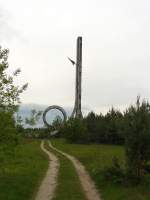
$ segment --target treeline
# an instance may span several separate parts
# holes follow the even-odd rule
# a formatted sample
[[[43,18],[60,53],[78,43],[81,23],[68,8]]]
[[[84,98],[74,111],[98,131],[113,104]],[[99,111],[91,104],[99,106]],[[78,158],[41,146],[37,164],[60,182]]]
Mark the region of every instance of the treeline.
[[[125,140],[124,134],[124,130],[123,123],[124,125],[125,114],[122,113],[114,108],[113,108],[105,115],[101,114],[103,113],[98,114],[91,112],[85,117],[82,119],[69,119],[60,130],[60,137],[65,137],[68,141],[78,143],[94,143],[115,144],[123,144]]]
[[[118,144],[123,144],[124,142],[124,138],[123,123],[125,116],[120,111],[113,108],[105,115],[104,115],[100,113],[99,115],[92,112],[89,113],[88,116],[83,119],[83,123],[84,123],[87,129],[88,133],[88,138],[90,142],[99,143]]]
[[[99,114],[95,114],[94,112],[90,112],[87,116],[82,119],[69,119],[60,130],[60,135],[61,137],[65,137],[68,141],[78,143],[92,143],[115,144],[124,144],[126,140],[126,136],[135,133],[135,138],[137,133],[142,134],[144,130],[146,132],[147,132],[150,137],[150,126],[147,125],[150,124],[150,105],[147,101],[143,100],[140,104],[140,97],[137,97],[137,100],[135,105],[131,106],[124,111],[125,112],[120,112],[120,111],[114,108],[108,111],[105,115],[101,113]]]

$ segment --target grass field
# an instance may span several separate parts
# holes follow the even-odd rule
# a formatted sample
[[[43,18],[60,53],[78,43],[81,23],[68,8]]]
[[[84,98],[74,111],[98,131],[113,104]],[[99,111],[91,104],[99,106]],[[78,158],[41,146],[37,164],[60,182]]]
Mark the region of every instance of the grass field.
[[[45,174],[46,171],[48,167],[48,160],[44,153],[40,150],[40,141],[38,141],[26,140],[25,142],[17,147],[16,152],[14,156],[6,156],[5,160],[3,160],[0,164],[0,200],[29,200],[33,199],[33,198],[41,180]],[[0,151],[0,155],[2,158],[2,154]]]
[[[48,145],[48,143],[46,143],[45,147],[53,153],[59,158],[60,164],[59,172],[58,177],[58,186],[56,190],[56,195],[54,199],[52,200],[86,200],[86,199],[83,193],[77,174],[73,165],[69,160],[62,155],[51,149]]]
[[[139,186],[128,186],[116,184],[112,182],[107,181],[102,178],[102,174],[101,170],[112,165],[112,157],[117,156],[122,166],[124,166],[124,162],[125,158],[124,151],[123,147],[119,146],[109,145],[87,145],[69,144],[65,143],[65,141],[61,139],[54,139],[53,141],[52,139],[52,144],[59,149],[63,150],[65,152],[69,153],[73,155],[81,161],[85,166],[91,175],[97,186],[104,200],[150,200],[150,177],[148,177],[148,181]]]

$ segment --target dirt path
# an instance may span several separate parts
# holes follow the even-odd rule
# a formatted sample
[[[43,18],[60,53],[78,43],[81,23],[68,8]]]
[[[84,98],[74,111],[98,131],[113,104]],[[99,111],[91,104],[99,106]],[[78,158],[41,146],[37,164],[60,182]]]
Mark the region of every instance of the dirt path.
[[[44,148],[44,143],[42,140],[41,145],[41,149],[48,155],[49,159],[49,165],[45,178],[44,178],[37,194],[35,200],[51,200],[54,196],[55,191],[57,184],[57,179],[59,166],[59,162],[56,156]]]
[[[70,155],[61,151],[54,147],[53,147],[51,143],[49,141],[49,146],[54,150],[60,153],[69,159],[73,164],[74,165],[77,172],[82,186],[86,196],[88,200],[103,200],[100,197],[100,195],[97,190],[93,181],[84,167],[77,159]]]

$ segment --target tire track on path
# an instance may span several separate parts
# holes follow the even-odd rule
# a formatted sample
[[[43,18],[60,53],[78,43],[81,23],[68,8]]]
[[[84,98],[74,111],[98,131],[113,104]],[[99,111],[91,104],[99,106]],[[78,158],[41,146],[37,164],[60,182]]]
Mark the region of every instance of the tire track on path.
[[[57,185],[57,181],[59,166],[60,165],[59,162],[58,158],[52,153],[45,148],[44,145],[44,141],[42,141],[40,146],[43,152],[44,152],[48,155],[49,159],[49,166],[45,176],[40,186],[36,196],[35,200],[52,200],[55,194],[56,187]]]
[[[51,143],[52,142],[49,142],[49,146],[54,150],[68,158],[73,164],[76,170],[78,175],[84,192],[87,199],[90,200],[102,200],[102,198],[101,198],[99,193],[96,188],[95,184],[89,175],[85,168],[80,162],[79,160],[78,160],[74,157],[66,153],[61,151],[54,147],[53,146]]]

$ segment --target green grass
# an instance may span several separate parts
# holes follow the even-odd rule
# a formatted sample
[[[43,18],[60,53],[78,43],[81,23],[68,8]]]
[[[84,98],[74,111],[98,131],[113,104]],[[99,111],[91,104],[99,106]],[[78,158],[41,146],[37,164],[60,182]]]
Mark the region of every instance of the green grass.
[[[127,186],[116,184],[112,182],[104,180],[101,171],[106,167],[107,167],[111,166],[112,162],[112,157],[117,156],[122,166],[124,167],[124,163],[125,157],[124,150],[122,146],[108,145],[89,145],[69,144],[64,141],[65,140],[59,139],[54,139],[53,141],[52,139],[52,144],[59,149],[63,150],[65,152],[69,153],[73,155],[81,161],[89,172],[96,184],[98,189],[102,195],[103,199],[106,200],[150,200],[150,177],[148,177],[147,184],[142,183],[144,184],[137,186]]]
[[[28,200],[33,199],[39,185],[48,167],[48,160],[44,153],[40,150],[40,141],[38,141],[26,140],[25,142],[17,147],[16,151],[14,156],[10,156],[6,155],[6,158],[0,164],[0,200]],[[2,157],[2,152],[0,152],[0,156]]]
[[[58,153],[50,148],[48,145],[49,144],[45,144],[46,148],[48,149],[58,157],[60,162],[60,165],[58,177],[58,185],[56,191],[56,195],[54,199],[52,200],[86,200],[86,199],[83,193],[77,174],[73,165],[69,160],[59,153]]]

